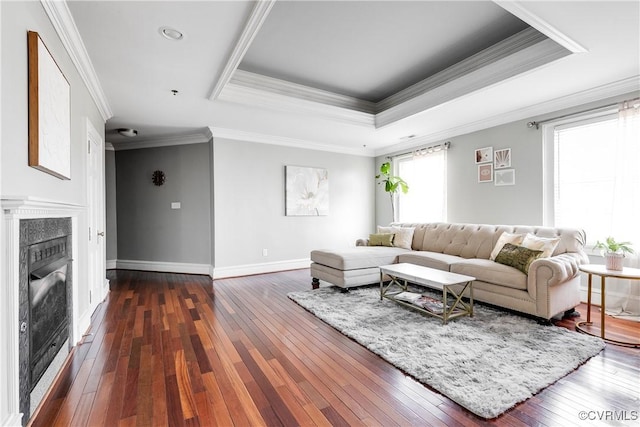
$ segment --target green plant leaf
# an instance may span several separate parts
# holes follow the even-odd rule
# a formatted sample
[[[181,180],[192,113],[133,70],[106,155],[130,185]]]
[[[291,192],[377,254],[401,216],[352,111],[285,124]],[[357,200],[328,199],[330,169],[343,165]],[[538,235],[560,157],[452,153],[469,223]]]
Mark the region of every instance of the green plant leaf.
[[[388,175],[389,175],[391,166],[390,163],[391,162],[385,162],[380,166],[380,170],[381,174]]]

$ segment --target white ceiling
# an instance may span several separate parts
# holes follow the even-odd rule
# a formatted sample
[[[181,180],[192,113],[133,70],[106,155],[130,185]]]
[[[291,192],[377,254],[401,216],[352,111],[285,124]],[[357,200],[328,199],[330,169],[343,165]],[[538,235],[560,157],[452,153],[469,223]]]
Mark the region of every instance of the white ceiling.
[[[538,2],[347,2],[263,2],[254,10],[255,2],[181,1],[71,1],[66,3],[94,70],[98,81],[93,90],[108,119],[106,137],[118,149],[159,142],[170,143],[202,139],[209,131],[217,136],[367,155],[380,154],[579,104],[640,89],[640,3],[636,1]],[[161,26],[175,27],[186,35],[182,41],[167,40],[158,34]],[[124,126],[140,130],[137,139],[125,139],[113,131]],[[498,42],[528,26],[535,27],[522,40]],[[468,60],[462,59],[496,43],[502,43]],[[77,30],[67,23],[62,30],[71,33]],[[550,39],[539,38],[539,31]]]

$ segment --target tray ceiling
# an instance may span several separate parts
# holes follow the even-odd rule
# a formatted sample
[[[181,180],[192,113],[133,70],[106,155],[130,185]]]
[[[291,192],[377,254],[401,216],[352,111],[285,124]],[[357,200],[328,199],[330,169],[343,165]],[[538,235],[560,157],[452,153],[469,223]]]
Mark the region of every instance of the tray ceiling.
[[[372,102],[378,102],[467,58],[529,27],[528,25],[492,2],[464,1],[456,2],[420,1],[380,2],[298,2],[276,2],[237,68],[250,72]]]

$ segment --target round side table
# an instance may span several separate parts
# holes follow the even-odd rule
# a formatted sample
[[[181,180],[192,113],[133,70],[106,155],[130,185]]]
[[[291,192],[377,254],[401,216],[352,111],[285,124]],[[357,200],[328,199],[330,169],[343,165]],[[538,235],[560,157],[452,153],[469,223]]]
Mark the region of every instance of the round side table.
[[[598,336],[582,327],[585,326],[592,326],[591,317],[592,279],[593,274],[601,277],[601,308],[600,337],[606,341],[615,344],[632,347],[640,348],[640,342],[630,342],[622,341],[606,338],[605,329],[605,296],[606,278],[617,278],[631,280],[640,280],[640,269],[624,267],[622,271],[613,270],[609,270],[604,265],[588,264],[579,266],[579,270],[588,274],[587,311],[587,320],[576,323],[576,329],[580,332],[594,336]]]

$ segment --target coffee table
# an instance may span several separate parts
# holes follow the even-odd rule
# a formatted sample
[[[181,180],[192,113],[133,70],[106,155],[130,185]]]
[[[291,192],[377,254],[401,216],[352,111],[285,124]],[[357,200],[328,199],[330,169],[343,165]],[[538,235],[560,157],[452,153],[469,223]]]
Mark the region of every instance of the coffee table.
[[[380,300],[386,298],[442,320],[445,325],[449,319],[467,315],[473,316],[473,283],[475,277],[444,271],[408,263],[380,266]],[[394,298],[401,293],[406,292],[408,283],[412,283],[420,286],[443,291],[443,308],[440,313],[426,309],[411,303]],[[468,288],[469,294],[469,303],[461,299]],[[455,300],[454,304],[448,305],[448,295],[452,296]],[[384,284],[385,275],[391,279],[388,285]]]

